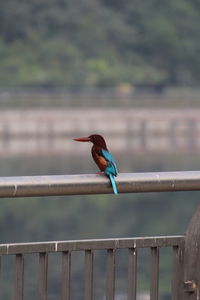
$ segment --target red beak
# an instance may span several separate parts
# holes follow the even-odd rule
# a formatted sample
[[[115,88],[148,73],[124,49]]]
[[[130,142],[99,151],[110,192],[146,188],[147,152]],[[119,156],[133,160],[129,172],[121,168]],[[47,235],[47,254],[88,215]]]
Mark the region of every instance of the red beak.
[[[76,138],[72,139],[75,141],[82,142],[89,142],[92,140],[88,137],[82,137],[78,138]]]

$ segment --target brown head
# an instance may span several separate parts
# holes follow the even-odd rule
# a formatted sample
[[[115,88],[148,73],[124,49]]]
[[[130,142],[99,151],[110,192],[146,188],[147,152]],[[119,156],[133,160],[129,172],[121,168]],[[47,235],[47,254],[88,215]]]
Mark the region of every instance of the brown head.
[[[87,137],[76,138],[74,139],[75,141],[84,142],[91,142],[96,146],[101,148],[107,150],[107,148],[106,143],[104,139],[101,135],[94,134],[92,135],[91,135]]]

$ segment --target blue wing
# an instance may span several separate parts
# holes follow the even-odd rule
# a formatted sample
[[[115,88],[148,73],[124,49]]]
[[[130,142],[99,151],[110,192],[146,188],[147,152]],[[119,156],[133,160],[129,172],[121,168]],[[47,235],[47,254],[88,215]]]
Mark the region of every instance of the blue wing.
[[[116,165],[116,164],[113,157],[109,151],[102,149],[101,153],[104,158],[105,158],[108,163],[108,165],[106,169],[104,171],[105,174],[109,176],[112,187],[115,194],[117,195],[118,193],[115,181],[114,176],[117,176],[118,171]]]
[[[108,175],[110,174],[114,174],[112,175],[117,176],[118,171],[117,168],[116,164],[113,157],[111,153],[106,150],[102,149],[102,155],[106,160],[108,163],[108,165],[104,172],[106,172],[104,173]]]

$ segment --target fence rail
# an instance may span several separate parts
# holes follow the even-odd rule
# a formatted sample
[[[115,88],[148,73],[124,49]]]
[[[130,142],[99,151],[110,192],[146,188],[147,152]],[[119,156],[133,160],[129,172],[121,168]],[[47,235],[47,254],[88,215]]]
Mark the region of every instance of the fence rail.
[[[108,194],[113,192],[108,178],[103,175],[86,174],[82,175],[68,175],[34,176],[8,177],[0,177],[0,197],[21,197],[44,196],[67,195],[90,194]],[[200,190],[200,171],[189,171],[185,172],[171,172],[137,173],[120,173],[116,179],[117,188],[120,193],[153,192],[180,191],[185,191]]]
[[[184,236],[166,236],[159,237],[108,239],[87,240],[69,241],[63,241],[40,243],[25,243],[0,245],[0,255],[15,255],[15,300],[24,300],[24,275],[26,267],[25,260],[26,255],[35,253],[38,254],[38,279],[37,292],[39,300],[44,300],[48,299],[48,254],[62,252],[62,260],[60,268],[61,278],[60,287],[60,299],[65,300],[70,300],[71,275],[72,251],[83,251],[85,255],[84,264],[84,295],[80,299],[93,300],[93,275],[95,251],[100,250],[106,251],[106,283],[105,294],[106,300],[115,300],[115,291],[117,251],[121,249],[127,249],[128,260],[127,269],[128,277],[127,300],[136,300],[137,290],[137,272],[138,258],[137,254],[140,248],[149,248],[151,255],[151,271],[150,300],[159,300],[159,249],[163,247],[172,247],[173,253],[172,288],[172,300],[181,300],[180,296],[183,291],[180,287],[180,282],[182,285],[183,279],[182,266],[180,262],[182,256],[184,241]]]
[[[115,239],[102,239],[80,240],[64,241],[46,242],[24,243],[4,244],[0,244],[0,255],[23,254],[37,253],[50,252],[73,251],[95,250],[112,249],[134,248],[161,247],[165,247],[180,246],[184,240],[184,236],[179,235],[177,236],[166,236],[162,237],[158,236],[152,237],[123,238]]]
[[[36,254],[38,258],[38,272],[37,299],[42,300],[48,300],[48,272],[49,254],[61,253],[62,257],[62,262],[60,268],[61,277],[60,280],[60,299],[65,300],[71,300],[71,274],[72,252],[78,252],[84,253],[85,257],[83,266],[84,272],[84,293],[78,299],[93,300],[94,284],[94,276],[93,272],[95,263],[95,255],[97,251],[102,251],[106,252],[106,271],[105,275],[106,285],[104,293],[106,300],[114,300],[116,292],[115,284],[116,280],[116,268],[117,252],[126,249],[128,257],[127,270],[128,277],[127,292],[127,300],[137,300],[137,294],[138,253],[142,247],[149,249],[151,262],[150,279],[150,300],[159,300],[159,274],[160,249],[164,247],[168,247],[172,249],[171,294],[172,300],[199,300],[200,290],[200,205],[199,205],[188,227],[185,235],[173,236],[106,239],[46,242],[34,243],[0,244],[0,257],[15,256],[15,300],[24,300],[24,291],[26,268],[26,262],[25,258]],[[61,175],[57,176],[16,177],[0,178],[0,197],[18,197],[62,195],[112,193],[109,181],[105,176],[89,175]],[[200,171],[194,171],[192,172],[174,172],[152,173],[128,174],[120,174],[116,180],[118,189],[120,193],[136,192],[152,192],[200,190]]]

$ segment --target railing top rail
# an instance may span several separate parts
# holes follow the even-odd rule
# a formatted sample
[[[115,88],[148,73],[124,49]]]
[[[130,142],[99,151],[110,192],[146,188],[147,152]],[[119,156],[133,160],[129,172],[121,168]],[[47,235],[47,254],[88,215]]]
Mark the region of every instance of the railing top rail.
[[[68,175],[34,176],[8,177],[0,177],[0,197],[21,197],[44,196],[67,195],[92,194],[106,194],[113,193],[109,180],[106,176],[102,176],[91,174],[86,174],[82,175]],[[158,192],[175,191],[185,191],[200,190],[200,171],[187,171],[183,172],[164,172],[142,173],[120,173],[116,179],[117,188],[120,193]]]
[[[184,240],[184,235],[178,235],[176,236],[166,236],[144,237],[129,238],[107,239],[78,240],[61,241],[45,242],[26,243],[4,244],[0,244],[0,255],[17,254],[39,253],[48,252],[78,251],[81,250],[98,250],[109,249],[132,248],[138,248],[161,247],[169,247],[178,246],[182,244]]]

